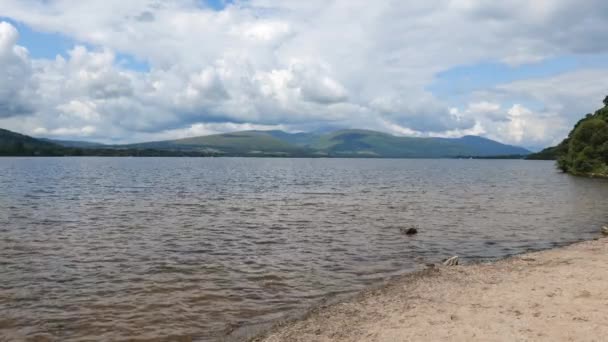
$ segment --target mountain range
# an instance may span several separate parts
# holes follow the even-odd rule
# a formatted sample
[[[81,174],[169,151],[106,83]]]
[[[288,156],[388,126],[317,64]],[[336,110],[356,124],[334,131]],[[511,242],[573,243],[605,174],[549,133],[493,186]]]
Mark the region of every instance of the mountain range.
[[[170,155],[203,156],[255,156],[278,157],[345,157],[390,158],[443,158],[509,156],[525,156],[531,152],[523,148],[504,144],[486,138],[475,136],[466,136],[459,138],[436,138],[402,137],[376,131],[352,129],[323,133],[289,133],[282,131],[245,131],[212,135],[182,139],[121,145],[106,145],[81,141],[73,141],[38,139],[0,129],[0,155]]]

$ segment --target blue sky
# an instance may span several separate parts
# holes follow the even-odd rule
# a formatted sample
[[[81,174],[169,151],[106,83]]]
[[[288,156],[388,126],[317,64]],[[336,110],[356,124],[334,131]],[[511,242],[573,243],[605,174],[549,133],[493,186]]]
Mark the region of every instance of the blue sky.
[[[580,116],[597,108],[608,89],[608,48],[597,42],[608,33],[608,4],[595,0],[593,6],[583,6],[572,0],[558,0],[521,11],[527,2],[519,0],[508,3],[439,3],[386,1],[376,3],[354,0],[292,2],[255,0],[237,2],[217,0],[195,2],[142,0],[71,4],[61,1],[25,2],[6,0],[0,20],[2,57],[0,75],[14,81],[0,86],[0,107],[9,110],[0,114],[0,126],[39,136],[125,142],[190,136],[244,129],[322,130],[331,127],[376,129],[398,135],[450,137],[469,134],[480,135],[508,143],[537,148],[560,141]],[[60,55],[68,64],[53,62]],[[18,47],[26,48],[28,55],[24,57]],[[138,20],[144,13],[148,20]]]
[[[550,58],[539,62],[513,66],[499,62],[481,62],[469,65],[459,65],[437,73],[435,81],[427,87],[434,95],[451,99],[459,103],[471,92],[505,83],[532,78],[547,77],[553,76],[583,68],[608,67],[608,55],[568,55]],[[9,18],[0,17],[0,20],[8,21],[18,29],[20,34],[19,44],[27,48],[32,58],[41,58],[52,59],[59,55],[67,58],[67,51],[77,45],[84,45],[91,49],[100,48],[85,42],[80,42],[62,34],[37,31],[24,24],[15,21]],[[149,71],[148,63],[128,54],[117,52],[117,65],[135,71]],[[204,4],[219,12],[232,2],[224,0],[207,0]]]
[[[539,62],[513,66],[499,62],[482,62],[470,65],[457,66],[438,73],[435,80],[428,88],[436,96],[448,98],[454,103],[463,103],[471,92],[487,89],[497,85],[535,78],[546,78],[586,68],[608,68],[608,55],[602,54],[600,55],[567,55],[549,58]]]
[[[29,53],[32,58],[41,59],[55,59],[57,55],[67,58],[69,50],[78,45],[86,46],[90,49],[97,49],[101,47],[92,45],[86,42],[78,41],[65,35],[54,32],[45,32],[33,29],[27,25],[5,17],[0,17],[0,21],[5,21],[11,23],[19,32],[19,44],[27,48]],[[135,71],[149,71],[149,66],[146,61],[141,60],[129,54],[117,52],[117,65]],[[212,1],[214,8],[219,8],[221,1]]]
[[[19,43],[27,48],[31,56],[35,58],[42,58],[53,59],[55,56],[60,55],[66,56],[67,51],[77,44],[77,42],[61,34],[49,32],[42,32],[31,29],[28,25],[19,22],[6,17],[0,17],[0,21],[6,21],[12,24],[19,32]]]
[[[223,10],[226,6],[227,6],[234,2],[230,0],[206,0],[202,1],[203,5],[206,5],[217,11]]]

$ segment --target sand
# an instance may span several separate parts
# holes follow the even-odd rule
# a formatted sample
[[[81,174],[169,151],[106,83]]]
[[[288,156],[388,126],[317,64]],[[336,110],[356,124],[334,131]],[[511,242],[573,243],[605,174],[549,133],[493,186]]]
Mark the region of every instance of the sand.
[[[492,263],[475,265],[431,268],[393,281],[383,287],[366,291],[356,296],[325,307],[318,307],[299,320],[288,322],[276,327],[253,341],[279,342],[283,341],[608,341],[608,239],[599,239],[552,250],[527,254]]]

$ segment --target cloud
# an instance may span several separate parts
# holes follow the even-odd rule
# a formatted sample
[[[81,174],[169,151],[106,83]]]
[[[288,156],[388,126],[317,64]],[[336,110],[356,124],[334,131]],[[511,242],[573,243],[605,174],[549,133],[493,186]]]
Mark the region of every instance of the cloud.
[[[207,132],[207,125],[254,125],[299,130],[347,127],[378,129],[395,133],[422,136],[449,136],[472,133],[521,144],[545,144],[560,139],[577,117],[594,108],[608,87],[601,81],[604,70],[578,70],[574,73],[503,84],[460,95],[461,100],[435,95],[428,89],[438,73],[459,66],[487,62],[503,62],[515,67],[527,63],[542,63],[546,58],[587,54],[600,56],[608,53],[608,47],[599,43],[608,33],[608,3],[598,0],[511,1],[507,2],[461,0],[412,2],[392,0],[372,3],[364,0],[296,1],[249,0],[235,3],[216,11],[191,0],[158,1],[147,0],[88,2],[3,0],[1,13],[36,30],[64,35],[82,43],[54,59],[31,59],[12,24],[0,23],[0,77],[10,81],[0,83],[0,125],[33,134],[35,130],[83,135],[83,127],[91,139],[108,140],[150,139]],[[134,71],[117,61],[123,54],[145,62],[150,70]],[[574,83],[572,87],[552,82]]]
[[[439,136],[441,132],[455,130],[469,129],[475,126],[475,121],[467,117],[460,116],[455,113],[428,94],[422,94],[423,97],[408,101],[401,97],[395,96],[387,96],[374,99],[370,104],[372,109],[380,113],[385,121],[391,122],[414,131],[425,133],[434,133]]]
[[[66,91],[98,99],[110,99],[118,97],[127,97],[132,95],[133,91],[130,78],[127,74],[115,68],[115,54],[108,50],[97,52],[91,52],[82,46],[78,46],[69,52],[69,59],[67,63],[61,66],[61,70],[57,70],[58,74],[66,78]]]
[[[477,124],[478,129],[490,138],[516,145],[524,145],[528,147],[536,148],[559,142],[558,134],[562,134],[569,127],[562,117],[550,115],[544,115],[521,104],[514,104],[509,107],[502,107],[498,103],[471,103],[462,115],[473,118]]]
[[[475,92],[471,97],[472,101],[460,115],[469,117],[480,123],[486,129],[488,137],[515,144],[521,144],[533,147],[540,147],[559,143],[568,133],[574,124],[587,113],[591,113],[602,106],[601,102],[608,90],[608,69],[588,69],[569,72],[555,76],[518,81]]]
[[[330,72],[325,70],[320,66],[313,66],[296,63],[291,66],[292,78],[290,86],[297,88],[300,92],[303,100],[326,105],[347,101],[348,93],[344,86],[330,76]]]
[[[151,22],[155,20],[155,16],[152,12],[148,11],[144,11],[135,17],[136,20],[142,22]]]
[[[61,136],[84,137],[89,137],[96,132],[96,128],[92,126],[83,126],[85,127],[74,128],[76,127],[66,128],[62,127],[49,130],[43,127],[37,127],[34,131],[37,135],[52,136],[57,136],[61,137]]]
[[[0,118],[29,114],[34,110],[28,100],[28,94],[31,93],[30,85],[31,71],[29,57],[26,49],[16,44],[19,37],[17,30],[11,25],[4,22],[0,22],[0,80]]]

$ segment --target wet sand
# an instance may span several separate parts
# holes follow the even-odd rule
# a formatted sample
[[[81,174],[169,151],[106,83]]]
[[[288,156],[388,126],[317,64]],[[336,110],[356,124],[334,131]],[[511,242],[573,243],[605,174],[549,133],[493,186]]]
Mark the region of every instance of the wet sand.
[[[579,243],[561,248],[522,255],[492,263],[463,266],[429,268],[423,271],[397,279],[380,288],[368,290],[354,297],[326,306],[320,306],[298,320],[283,323],[253,341],[277,342],[282,341],[534,341],[604,341],[608,335],[608,238]]]

